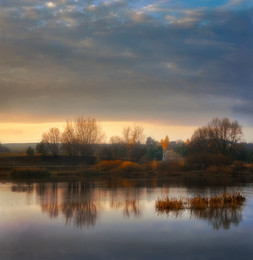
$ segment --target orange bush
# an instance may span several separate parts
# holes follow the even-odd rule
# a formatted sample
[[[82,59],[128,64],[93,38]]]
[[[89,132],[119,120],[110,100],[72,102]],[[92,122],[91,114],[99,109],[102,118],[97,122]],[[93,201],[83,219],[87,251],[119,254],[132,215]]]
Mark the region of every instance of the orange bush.
[[[131,162],[132,161],[126,161],[121,164],[123,165],[120,165],[120,169],[123,171],[135,171],[140,169],[140,168],[139,164]]]
[[[131,161],[111,160],[107,161],[102,161],[97,164],[97,166],[100,170],[105,171],[133,171],[140,170],[141,168],[141,166],[139,164],[131,162]]]
[[[102,161],[97,164],[97,166],[100,170],[104,171],[108,171],[113,170],[120,167],[123,163],[123,161],[119,160],[111,160],[107,161]]]

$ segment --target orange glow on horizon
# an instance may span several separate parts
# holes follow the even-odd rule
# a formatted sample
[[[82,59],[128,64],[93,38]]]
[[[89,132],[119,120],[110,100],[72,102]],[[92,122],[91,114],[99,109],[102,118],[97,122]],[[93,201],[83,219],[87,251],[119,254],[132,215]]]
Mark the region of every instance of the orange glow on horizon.
[[[190,139],[195,129],[199,127],[195,126],[180,126],[150,123],[144,123],[121,121],[112,122],[106,121],[100,122],[100,123],[107,137],[107,141],[113,136],[117,135],[120,136],[122,135],[122,129],[127,126],[132,126],[135,124],[143,126],[146,137],[150,136],[158,141],[165,136],[168,135],[170,141],[175,141],[181,139],[184,141],[188,138]],[[43,132],[48,131],[52,127],[58,127],[62,132],[67,122],[49,122],[45,123],[0,123],[0,143],[19,143],[36,142],[40,142]],[[252,142],[252,127],[244,129],[245,136],[245,140]]]

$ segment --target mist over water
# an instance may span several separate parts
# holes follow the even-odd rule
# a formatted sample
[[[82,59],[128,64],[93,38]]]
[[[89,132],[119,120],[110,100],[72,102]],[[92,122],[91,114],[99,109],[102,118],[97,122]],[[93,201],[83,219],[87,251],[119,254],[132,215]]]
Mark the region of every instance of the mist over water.
[[[123,259],[240,259],[250,259],[252,250],[253,232],[253,181],[236,178],[227,180],[214,178],[208,181],[203,177],[195,178],[184,178],[175,177],[163,179],[128,179],[100,180],[89,179],[64,182],[49,181],[33,182],[1,182],[0,187],[0,245],[1,259]],[[183,210],[178,213],[172,212],[165,214],[156,211],[155,204],[157,199],[167,196],[177,198],[188,198],[197,195],[205,196],[218,195],[224,192],[233,192],[236,191],[241,192],[246,198],[246,203],[237,208],[198,210]]]

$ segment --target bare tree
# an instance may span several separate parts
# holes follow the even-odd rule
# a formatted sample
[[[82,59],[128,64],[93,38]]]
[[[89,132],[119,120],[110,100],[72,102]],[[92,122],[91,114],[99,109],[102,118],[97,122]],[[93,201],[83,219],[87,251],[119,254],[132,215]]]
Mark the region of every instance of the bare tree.
[[[211,150],[211,145],[210,147],[211,142],[209,134],[209,128],[207,127],[201,127],[197,129],[196,129],[193,134],[191,138],[190,147],[191,145],[191,150],[193,150],[195,152],[207,153],[208,152]]]
[[[51,127],[47,132],[43,133],[42,138],[42,142],[46,145],[48,149],[52,154],[52,155],[57,156],[59,155],[59,150],[61,138],[60,130],[57,128]]]
[[[98,122],[94,118],[90,118],[78,117],[75,122],[75,128],[77,136],[77,139],[80,146],[80,154],[83,155],[91,155],[93,151],[93,145],[95,144],[102,143],[105,137],[105,135],[102,130],[102,128]]]
[[[134,145],[143,143],[145,138],[144,131],[143,127],[139,125],[136,125],[132,127],[125,127],[123,130],[123,139],[126,144],[132,146]]]
[[[123,128],[122,132],[123,138],[123,142],[126,144],[131,144],[131,131],[132,131],[130,127],[127,127]]]
[[[73,126],[72,122],[68,122],[67,120],[66,125],[66,126],[62,135],[61,139],[62,143],[62,147],[65,152],[70,156],[77,156],[79,153],[79,143],[77,137],[76,132]]]
[[[191,139],[190,145],[192,149],[199,152],[220,153],[226,156],[230,156],[232,152],[233,152],[235,148],[237,143],[242,140],[243,135],[242,131],[242,127],[239,125],[237,121],[231,121],[227,118],[220,119],[215,117],[208,125],[197,129],[194,133]]]
[[[80,153],[83,155],[90,155],[92,152],[92,145],[95,144],[101,143],[105,140],[105,135],[100,124],[97,122],[95,118],[85,118],[82,116],[76,119],[75,124],[75,128],[77,136],[78,141],[80,145]]]
[[[123,137],[123,141],[125,144],[128,150],[128,159],[135,160],[133,161],[138,161],[144,153],[143,147],[141,147],[145,139],[144,131],[143,127],[139,125],[136,125],[132,127],[125,127],[122,132]]]
[[[242,140],[243,135],[242,130],[242,128],[237,121],[231,121],[227,118],[220,119],[218,118],[214,118],[209,125],[210,131],[210,139],[212,140],[214,148],[219,152],[225,155],[230,156],[232,151],[235,149],[237,143]]]
[[[85,118],[82,116],[75,119],[74,123],[68,121],[62,136],[63,149],[70,155],[91,155],[92,151],[93,145],[100,143],[104,141],[105,135],[102,130],[102,128],[98,122],[93,118]]]

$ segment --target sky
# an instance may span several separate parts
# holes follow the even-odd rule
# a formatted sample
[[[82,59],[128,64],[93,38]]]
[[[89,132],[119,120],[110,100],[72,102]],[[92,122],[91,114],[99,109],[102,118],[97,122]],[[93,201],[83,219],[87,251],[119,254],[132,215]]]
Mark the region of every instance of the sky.
[[[107,0],[57,0],[53,1],[35,0],[0,0],[0,142],[39,142],[43,131],[55,126],[62,128],[67,120],[72,120],[79,116],[95,117],[105,129],[108,138],[116,134],[120,135],[122,127],[131,124],[142,124],[147,135],[151,135],[158,140],[168,134],[171,140],[190,138],[195,128],[205,125],[214,117],[236,119],[243,127],[245,134],[245,141],[253,142],[253,1],[235,0],[198,0],[194,1],[160,0]]]

